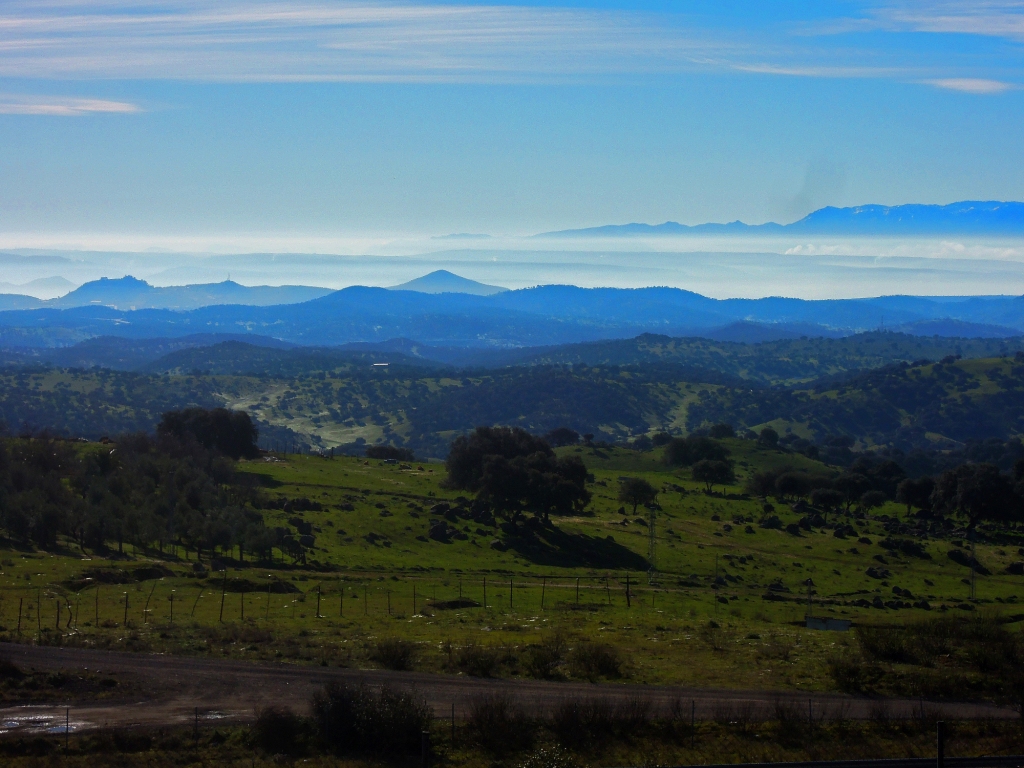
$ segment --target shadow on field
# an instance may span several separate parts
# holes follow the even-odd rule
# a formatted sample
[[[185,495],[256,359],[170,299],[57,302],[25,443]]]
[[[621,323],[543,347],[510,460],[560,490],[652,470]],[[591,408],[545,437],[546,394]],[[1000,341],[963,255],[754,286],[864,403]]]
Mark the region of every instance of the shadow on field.
[[[535,564],[566,567],[590,567],[646,570],[649,564],[645,558],[613,540],[610,536],[605,538],[576,533],[568,533],[552,526],[536,532],[527,530],[522,534],[508,537],[505,541],[508,548]]]

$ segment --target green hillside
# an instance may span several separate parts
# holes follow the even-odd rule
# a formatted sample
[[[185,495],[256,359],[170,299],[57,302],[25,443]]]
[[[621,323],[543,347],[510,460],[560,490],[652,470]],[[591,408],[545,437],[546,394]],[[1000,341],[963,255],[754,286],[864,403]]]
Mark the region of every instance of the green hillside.
[[[4,544],[0,577],[0,638],[19,639],[28,641],[361,666],[389,663],[380,649],[381,638],[412,641],[412,666],[427,670],[504,675],[538,675],[532,650],[562,632],[572,645],[588,640],[616,648],[623,665],[614,675],[645,682],[816,689],[852,684],[834,672],[837,652],[860,665],[856,636],[803,629],[808,579],[813,580],[811,612],[865,624],[981,614],[1018,622],[1017,602],[1024,585],[1017,563],[1024,540],[1015,533],[983,528],[976,554],[981,566],[972,602],[963,535],[955,521],[920,520],[893,504],[824,521],[815,510],[772,499],[771,510],[734,485],[707,495],[685,470],[668,470],[656,453],[581,446],[558,450],[581,457],[592,473],[592,501],[584,515],[554,519],[554,526],[501,522],[440,485],[444,472],[438,465],[276,454],[238,464],[244,474],[258,480],[256,502],[268,529],[279,528],[303,546],[258,562],[223,548],[214,558],[228,568],[222,575],[207,556],[201,569],[192,550],[124,547],[123,555],[101,553],[62,539],[51,552]],[[742,480],[756,471],[789,467],[820,475],[836,472],[806,457],[761,447],[751,440],[723,439]],[[938,673],[909,664],[894,664],[890,676],[855,678],[868,689],[915,695],[966,695]],[[619,509],[618,482],[622,476],[641,476],[659,489],[655,519],[656,577],[649,579],[650,512]],[[964,661],[977,696],[1000,697],[1000,684]],[[56,602],[62,603],[61,630],[56,629]],[[560,666],[558,675],[585,674]]]
[[[893,447],[904,451],[957,448],[968,441],[1017,440],[1024,430],[1024,362],[1008,357],[897,365],[792,388],[756,385],[712,371],[682,371],[671,366],[534,366],[472,371],[435,370],[409,366],[378,366],[362,361],[302,376],[205,374],[141,374],[101,370],[9,369],[0,372],[0,417],[11,429],[56,427],[66,434],[93,438],[152,427],[162,412],[191,405],[223,405],[249,411],[261,424],[264,446],[309,445],[357,450],[362,443],[386,442],[408,446],[422,457],[445,457],[450,439],[482,424],[512,424],[540,434],[564,425],[602,441],[619,442],[664,431],[682,435],[722,421],[740,430],[770,426],[822,446],[837,435],[851,437],[859,448]]]

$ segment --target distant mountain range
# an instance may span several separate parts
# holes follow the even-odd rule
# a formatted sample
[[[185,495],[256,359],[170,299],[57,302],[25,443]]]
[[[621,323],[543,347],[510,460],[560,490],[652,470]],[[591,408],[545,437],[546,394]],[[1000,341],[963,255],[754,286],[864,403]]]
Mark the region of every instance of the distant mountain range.
[[[547,232],[537,237],[607,237],[698,234],[707,235],[804,235],[891,236],[963,235],[988,236],[1024,236],[1024,202],[964,201],[945,205],[910,204],[893,206],[871,205],[841,208],[824,207],[791,224],[768,223],[752,225],[739,222],[686,225],[671,221],[656,225],[636,223]]]
[[[1024,298],[1003,296],[950,298],[900,296],[839,300],[807,300],[780,298],[718,300],[675,288],[615,289],[550,285],[480,296],[463,293],[430,293],[355,286],[300,303],[270,306],[223,304],[187,310],[153,309],[118,309],[99,303],[62,309],[54,306],[0,312],[0,348],[64,347],[99,335],[141,339],[189,337],[198,334],[259,335],[302,346],[335,346],[356,343],[379,343],[394,339],[415,339],[418,344],[437,347],[502,349],[627,338],[649,333],[751,342],[806,336],[842,336],[883,327],[922,335],[1008,337],[1024,333]]]
[[[405,290],[431,294],[458,293],[486,296],[503,292],[509,289],[488,285],[462,277],[446,270],[437,270],[424,276],[390,288],[392,290]]]
[[[89,306],[100,306],[123,310],[158,309],[189,310],[208,306],[232,304],[237,305],[266,306],[300,303],[332,293],[331,289],[305,286],[263,286],[247,287],[232,281],[217,283],[167,287],[155,287],[142,280],[127,276],[115,279],[102,278],[85,284],[61,297],[48,300],[40,300],[33,297],[15,294],[0,294],[0,310],[41,308],[49,307],[62,309]]]

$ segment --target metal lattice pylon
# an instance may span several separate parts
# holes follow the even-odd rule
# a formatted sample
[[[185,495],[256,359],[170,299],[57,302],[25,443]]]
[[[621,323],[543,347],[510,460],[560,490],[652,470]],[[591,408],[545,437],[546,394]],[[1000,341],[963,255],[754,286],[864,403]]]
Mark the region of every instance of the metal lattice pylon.
[[[648,521],[649,527],[649,537],[648,556],[649,568],[648,573],[649,579],[649,583],[653,583],[656,572],[656,513],[653,508],[649,510],[649,517]]]

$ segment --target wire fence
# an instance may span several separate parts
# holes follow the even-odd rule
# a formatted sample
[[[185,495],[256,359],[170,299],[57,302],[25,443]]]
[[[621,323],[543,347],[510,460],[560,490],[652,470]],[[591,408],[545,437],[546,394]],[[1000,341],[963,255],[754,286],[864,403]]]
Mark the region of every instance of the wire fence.
[[[320,580],[250,567],[186,576],[162,567],[163,576],[124,577],[124,583],[99,582],[87,578],[36,586],[9,584],[0,586],[0,627],[20,637],[48,631],[180,623],[186,621],[208,624],[242,621],[273,624],[320,619],[422,615],[454,610],[471,611],[480,609],[501,614],[537,615],[547,611],[573,611],[594,612],[628,610],[644,615],[725,617],[738,614],[742,591],[671,587],[647,583],[641,574],[611,574],[599,576],[562,576],[467,575],[438,578],[407,573],[352,572],[327,574]],[[746,595],[745,613],[749,613],[754,599],[757,613],[798,620],[807,613],[807,602],[799,601],[760,603],[760,596]]]

